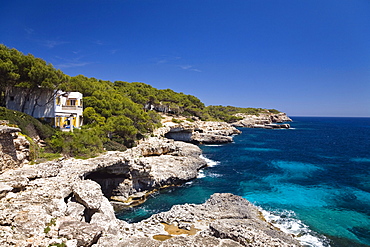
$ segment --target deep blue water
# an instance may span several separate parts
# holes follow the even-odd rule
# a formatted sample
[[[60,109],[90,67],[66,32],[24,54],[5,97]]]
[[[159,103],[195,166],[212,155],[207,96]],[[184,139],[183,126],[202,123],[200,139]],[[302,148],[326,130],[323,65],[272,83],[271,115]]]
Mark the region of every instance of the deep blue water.
[[[242,134],[234,137],[234,143],[222,145],[207,145],[201,146],[204,155],[212,166],[201,171],[198,178],[180,187],[166,189],[154,195],[144,204],[119,214],[119,218],[133,222],[149,217],[151,214],[169,210],[173,204],[194,203],[203,203],[214,192],[230,192],[244,197],[264,210],[266,218],[281,228],[297,235],[301,241],[309,246],[370,246],[370,118],[329,118],[293,117],[292,129],[284,130],[271,130],[242,128]]]

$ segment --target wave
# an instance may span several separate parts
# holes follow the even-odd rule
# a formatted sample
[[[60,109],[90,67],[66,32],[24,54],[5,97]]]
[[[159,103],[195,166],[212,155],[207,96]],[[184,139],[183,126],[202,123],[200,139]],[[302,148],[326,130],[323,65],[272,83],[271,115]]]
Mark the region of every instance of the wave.
[[[203,170],[200,170],[198,173],[197,178],[202,178],[206,177]]]
[[[214,161],[205,157],[206,156],[201,155],[200,158],[204,159],[206,162],[208,167],[213,167],[220,164],[220,162],[218,161]]]
[[[309,227],[299,220],[295,218],[295,214],[293,211],[285,210],[278,212],[273,212],[267,211],[259,207],[259,208],[267,222],[271,223],[274,226],[278,228],[282,231],[288,234],[292,234],[303,246],[312,247],[326,247],[330,246],[329,241],[325,236],[322,236],[313,231],[310,230]]]
[[[216,178],[224,176],[222,174],[214,173],[207,173],[207,176],[209,177]]]

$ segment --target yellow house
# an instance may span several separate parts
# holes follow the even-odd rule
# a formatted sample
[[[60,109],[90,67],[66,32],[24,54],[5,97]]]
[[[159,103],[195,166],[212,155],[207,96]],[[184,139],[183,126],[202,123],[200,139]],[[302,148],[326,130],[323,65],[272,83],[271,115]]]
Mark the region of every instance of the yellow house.
[[[79,128],[83,123],[82,112],[83,114],[83,95],[78,92],[66,92],[60,91],[56,94],[55,101],[55,114],[54,123],[55,127],[58,127],[64,130],[73,130],[73,128]]]
[[[12,88],[6,96],[6,107],[9,109],[20,111],[37,118],[43,119],[53,124],[54,126],[66,131],[73,130],[73,128],[80,128],[83,123],[83,95],[79,92],[66,92],[59,90],[55,91],[41,88],[30,95],[26,94],[27,91],[20,88]]]

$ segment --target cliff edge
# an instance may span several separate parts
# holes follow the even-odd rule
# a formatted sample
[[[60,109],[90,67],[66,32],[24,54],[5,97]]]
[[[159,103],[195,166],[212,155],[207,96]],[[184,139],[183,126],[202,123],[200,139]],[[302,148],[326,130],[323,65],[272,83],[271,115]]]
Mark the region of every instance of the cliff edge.
[[[188,204],[175,206],[168,212],[154,215],[149,219],[133,224],[118,220],[115,216],[113,207],[110,200],[115,200],[117,204],[127,205],[145,200],[145,195],[163,187],[180,184],[196,177],[199,169],[207,165],[201,157],[201,150],[196,145],[164,139],[151,138],[136,147],[124,152],[110,152],[98,157],[86,160],[68,159],[33,165],[25,165],[20,168],[11,169],[0,174],[0,246],[48,246],[52,245],[79,246],[236,246],[299,246],[298,242],[291,237],[274,228],[263,220],[257,208],[244,199],[230,194],[216,194],[204,204],[198,205]]]
[[[204,121],[196,121],[192,122],[184,120],[180,123],[176,123],[169,121],[165,121],[162,123],[163,127],[156,129],[153,134],[157,136],[165,137],[169,139],[197,144],[216,144],[229,143],[233,141],[232,135],[236,135],[242,132],[233,126],[228,123],[224,122]]]
[[[289,129],[290,125],[285,123],[288,122],[292,122],[292,119],[287,116],[286,113],[279,113],[275,114],[271,113],[261,113],[257,115],[250,115],[242,113],[238,113],[234,115],[243,119],[238,121],[237,121],[231,124],[232,126],[237,127],[258,128],[273,129]]]

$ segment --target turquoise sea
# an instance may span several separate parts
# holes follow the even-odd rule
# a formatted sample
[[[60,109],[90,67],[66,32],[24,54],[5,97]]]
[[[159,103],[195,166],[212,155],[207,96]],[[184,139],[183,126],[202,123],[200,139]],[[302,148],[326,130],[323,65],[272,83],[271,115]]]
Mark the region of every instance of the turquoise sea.
[[[169,210],[174,204],[195,203],[203,203],[214,192],[229,192],[242,196],[261,208],[266,218],[281,229],[296,235],[299,240],[307,246],[332,246],[336,247],[353,246],[370,246],[370,118],[339,118],[293,117],[292,129],[273,130],[241,128],[242,134],[234,137],[234,143],[222,145],[201,145],[204,155],[210,166],[200,172],[198,178],[182,186],[163,190],[155,194],[145,203],[139,206],[116,214],[119,218],[132,222],[144,219],[155,213]]]

